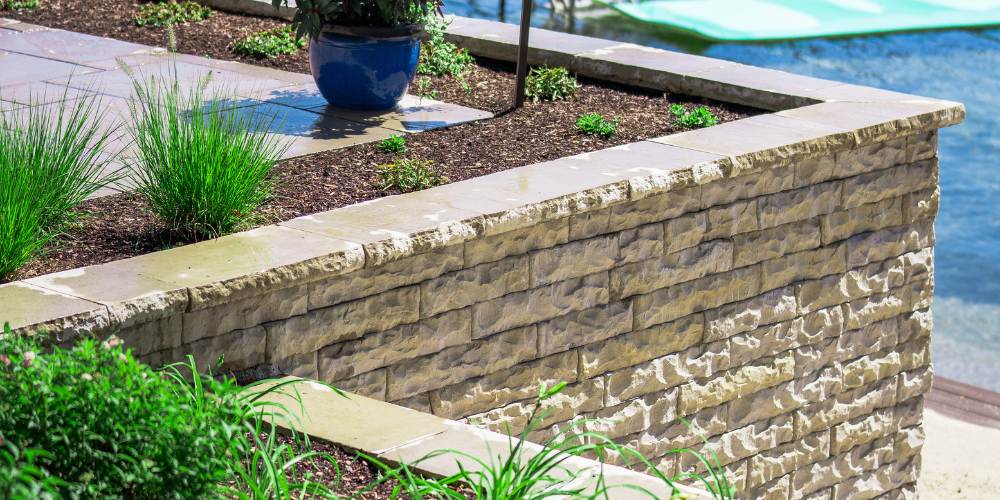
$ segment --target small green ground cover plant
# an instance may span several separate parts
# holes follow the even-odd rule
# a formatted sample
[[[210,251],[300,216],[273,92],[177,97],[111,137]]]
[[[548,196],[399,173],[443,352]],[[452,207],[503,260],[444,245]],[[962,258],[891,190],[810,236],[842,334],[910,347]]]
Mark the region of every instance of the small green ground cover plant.
[[[100,103],[97,97],[84,97],[68,103],[64,100],[54,105],[29,107],[12,113],[0,113],[0,279],[8,278],[29,261],[43,252],[44,248],[82,215],[73,209],[99,189],[115,180],[114,176],[102,174],[110,160],[102,157],[100,152],[109,144],[111,124],[103,128],[97,119]]]
[[[405,154],[408,150],[405,137],[401,135],[394,135],[381,140],[376,145],[376,150],[382,153],[389,154]]]
[[[616,444],[604,435],[586,429],[601,421],[581,420],[568,424],[543,443],[540,450],[528,449],[528,435],[536,431],[552,412],[544,404],[566,388],[566,382],[561,382],[551,387],[542,384],[524,429],[516,439],[508,430],[507,450],[490,450],[490,457],[480,457],[456,450],[436,450],[412,463],[391,466],[367,455],[361,455],[381,470],[383,481],[396,481],[393,494],[418,499],[426,498],[465,499],[470,495],[477,500],[538,500],[553,498],[613,499],[620,490],[630,490],[653,499],[658,497],[647,489],[637,485],[607,485],[601,473],[595,479],[587,480],[591,471],[570,466],[567,462],[575,457],[597,458],[602,464],[613,454],[618,454],[627,464],[640,466],[659,479],[672,491],[671,499],[684,499],[675,478],[668,478],[647,459],[633,449]],[[730,500],[734,497],[735,491],[713,453],[711,458],[687,449],[678,449],[673,452],[693,454],[708,470],[707,474],[682,474],[680,478],[698,480],[715,499]],[[443,457],[451,457],[459,463],[459,473],[443,478],[420,477],[411,467],[427,460],[439,461]],[[461,462],[473,465],[465,468]]]
[[[157,371],[137,361],[114,337],[102,342],[92,338],[80,339],[74,347],[46,349],[36,337],[13,335],[6,324],[0,342],[0,459],[0,496],[7,498],[210,498],[289,499],[312,495],[323,498],[336,498],[329,488],[297,473],[295,465],[308,460],[335,460],[325,453],[296,451],[310,448],[307,436],[292,431],[294,445],[282,444],[273,438],[279,434],[272,421],[298,422],[286,406],[261,400],[264,395],[278,391],[297,401],[296,380],[240,387],[233,379],[200,372],[192,358]]]
[[[599,113],[591,112],[579,116],[576,125],[578,132],[588,135],[594,135],[606,138],[612,137],[617,131],[618,119],[609,120]]]
[[[670,111],[675,118],[677,124],[687,128],[703,128],[713,126],[718,124],[718,118],[712,114],[710,110],[705,106],[699,106],[689,111],[684,105],[678,104],[671,104]]]
[[[5,10],[15,11],[20,10],[31,10],[36,8],[40,5],[38,0],[0,0],[0,11]]]
[[[445,183],[447,179],[440,175],[433,167],[433,161],[416,158],[401,158],[390,163],[379,166],[377,171],[378,179],[378,187],[383,190],[394,190],[404,193],[422,190]]]
[[[536,102],[541,101],[554,101],[571,99],[579,86],[576,78],[566,68],[542,66],[531,69],[526,79],[525,95]]]
[[[262,59],[269,58],[274,58],[280,55],[293,54],[306,47],[307,41],[303,38],[297,38],[290,26],[286,26],[258,32],[243,38],[234,43],[231,50],[234,54]]]
[[[163,27],[169,25],[204,21],[214,14],[210,8],[193,1],[177,2],[161,2],[146,4],[140,7],[135,17],[135,22],[137,26]]]
[[[432,14],[427,16],[425,23],[426,39],[422,41],[417,71],[420,75],[445,76],[462,77],[470,71],[475,61],[474,57],[469,54],[468,50],[445,40],[444,35],[447,26],[444,20],[438,15]]]
[[[167,229],[183,239],[193,241],[216,237],[243,229],[256,222],[255,210],[270,196],[273,186],[270,173],[288,146],[275,135],[267,134],[279,117],[265,115],[254,108],[226,109],[222,93],[207,95],[208,77],[184,90],[177,82],[176,73],[139,80],[135,78],[135,96],[129,101],[134,122],[130,130],[138,154],[122,161],[135,180],[136,189]]]

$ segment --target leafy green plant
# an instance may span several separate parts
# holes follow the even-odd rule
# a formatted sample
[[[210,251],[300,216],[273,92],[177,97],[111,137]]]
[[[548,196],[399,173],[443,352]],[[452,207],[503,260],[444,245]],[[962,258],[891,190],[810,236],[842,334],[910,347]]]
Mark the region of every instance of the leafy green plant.
[[[299,50],[306,47],[306,40],[302,38],[297,38],[291,28],[287,26],[258,32],[241,39],[234,43],[231,50],[234,54],[258,58],[272,58],[282,55],[293,54]]]
[[[688,128],[703,128],[712,126],[718,124],[718,118],[714,116],[708,108],[704,106],[700,106],[690,111],[683,105],[679,104],[673,104],[669,107],[671,113],[675,118],[678,125]]]
[[[667,477],[637,451],[617,444],[602,434],[584,429],[597,421],[583,420],[573,422],[544,442],[540,449],[531,449],[526,445],[528,438],[550,414],[550,409],[543,409],[545,402],[563,390],[567,384],[561,382],[552,387],[541,386],[524,430],[515,438],[508,433],[508,448],[505,453],[485,458],[457,450],[439,450],[429,453],[412,464],[403,464],[393,467],[367,455],[361,455],[381,470],[383,479],[368,488],[389,481],[396,481],[393,494],[398,496],[403,494],[415,499],[429,498],[466,499],[469,491],[476,500],[540,500],[546,498],[615,498],[615,489],[628,489],[657,498],[652,492],[641,486],[628,484],[611,486],[605,484],[602,471],[595,480],[587,481],[586,476],[591,472],[568,466],[566,462],[575,457],[595,457],[603,463],[610,453],[618,453],[627,463],[644,465],[673,492],[671,498],[683,498],[675,479]],[[693,453],[709,470],[708,476],[684,473],[683,477],[700,480],[715,498],[730,500],[735,493],[719,464],[716,456],[713,460],[690,450],[673,450],[677,453]],[[423,477],[412,470],[422,462],[449,456],[455,457],[459,473],[439,479]],[[462,462],[475,466],[469,469]]]
[[[433,161],[420,159],[401,158],[391,163],[378,166],[379,188],[383,190],[396,190],[404,193],[421,190],[436,186],[446,182],[446,179],[439,174],[432,168]]]
[[[307,36],[316,40],[325,26],[392,28],[402,27],[407,28],[416,28],[426,16],[440,8],[442,0],[296,0],[296,12],[292,20],[292,26],[298,37]],[[275,9],[288,5],[288,0],[270,0]]]
[[[433,99],[437,99],[439,95],[438,91],[432,88],[433,83],[429,77],[424,76],[417,78],[417,88],[414,94],[422,99],[424,98]]]
[[[443,19],[435,15],[429,15],[425,24],[426,38],[421,44],[420,56],[417,68],[417,74],[439,76],[451,76],[461,78],[470,71],[475,60],[467,50],[445,40],[444,35],[447,25]]]
[[[215,237],[233,232],[252,224],[255,209],[268,198],[272,190],[271,171],[288,146],[276,136],[267,133],[275,121],[275,116],[265,116],[255,108],[224,109],[225,100],[215,97],[206,99],[207,78],[183,91],[173,74],[165,76],[154,76],[142,81],[134,77],[135,96],[130,102],[134,123],[130,129],[137,151],[135,158],[125,158],[124,163],[136,181],[136,191],[148,202],[151,209],[166,226],[183,238],[193,240]]]
[[[381,140],[376,145],[376,149],[380,152],[388,154],[402,154],[407,152],[406,139],[400,135],[394,135]]]
[[[42,459],[48,457],[47,453],[41,450],[33,449],[21,451],[11,443],[1,443],[0,448],[0,498],[19,499],[26,499],[30,498],[46,500],[58,498],[59,489],[64,483],[36,464]]]
[[[101,106],[98,98],[85,96],[68,103],[64,100],[54,105],[35,105],[14,112],[0,113],[0,279],[8,278],[22,266],[43,251],[45,247],[80,215],[72,210],[89,196],[116,178],[102,174],[112,158],[101,156],[101,151],[109,145],[113,123],[106,127],[99,124],[97,117]]]
[[[532,68],[526,79],[526,95],[534,101],[553,101],[571,99],[579,86],[575,77],[571,75],[567,69],[562,67],[550,67],[545,66]]]
[[[580,115],[576,123],[577,129],[580,133],[591,135],[597,135],[604,138],[609,138],[616,134],[618,119],[609,120],[599,113],[593,112]]]
[[[20,10],[31,10],[36,8],[40,5],[38,0],[0,0],[0,10],[9,10],[13,11]]]
[[[134,19],[137,26],[165,27],[169,24],[181,24],[191,22],[199,22],[209,18],[213,13],[210,8],[193,1],[177,2],[161,2],[146,4],[140,7]]]

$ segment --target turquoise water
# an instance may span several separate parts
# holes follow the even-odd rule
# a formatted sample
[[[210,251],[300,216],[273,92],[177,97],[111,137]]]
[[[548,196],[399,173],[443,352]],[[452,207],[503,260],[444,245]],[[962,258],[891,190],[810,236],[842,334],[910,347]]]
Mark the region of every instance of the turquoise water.
[[[1000,391],[1000,220],[997,216],[1000,202],[1000,29],[944,31],[752,44],[711,44],[642,25],[614,14],[589,18],[587,9],[578,9],[574,17],[565,14],[566,10],[540,4],[532,15],[534,26],[676,50],[819,77],[963,102],[967,109],[967,121],[961,125],[942,130],[939,143],[941,167],[942,201],[937,223],[935,325],[935,334],[932,347],[935,372],[941,375]],[[449,0],[444,10],[448,13],[494,20],[499,19],[497,1]],[[506,2],[504,21],[519,22],[520,2]]]

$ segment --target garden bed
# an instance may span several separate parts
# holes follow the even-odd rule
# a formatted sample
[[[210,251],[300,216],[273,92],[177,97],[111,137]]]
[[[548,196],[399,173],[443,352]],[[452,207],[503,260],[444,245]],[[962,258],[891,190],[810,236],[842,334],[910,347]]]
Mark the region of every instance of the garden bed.
[[[682,131],[669,110],[670,104],[704,105],[724,123],[758,113],[750,108],[583,79],[573,100],[529,103],[523,108],[507,114],[514,82],[511,64],[480,59],[466,78],[469,91],[454,77],[430,77],[436,98],[500,114],[496,118],[407,136],[408,156],[432,161],[435,170],[451,182]],[[392,161],[395,156],[378,151],[373,143],[284,160],[276,169],[277,185],[272,198],[260,209],[259,226],[332,209],[397,193],[379,189],[376,180],[378,166]],[[121,194],[87,202],[78,209],[86,215],[82,222],[63,235],[46,255],[22,268],[12,279],[23,279],[53,272],[135,256],[182,243],[164,230],[137,195]],[[34,11],[2,12],[23,21],[148,44],[164,44],[165,29],[137,26],[132,18],[140,4],[103,1],[96,5],[74,0],[44,2]],[[245,34],[282,25],[281,21],[217,12],[206,21],[177,26],[178,51],[224,59],[236,59],[287,70],[308,72],[307,51],[273,59],[251,60],[231,54],[228,47]],[[576,121],[581,114],[595,112],[618,120],[616,135],[607,139],[577,132]]]

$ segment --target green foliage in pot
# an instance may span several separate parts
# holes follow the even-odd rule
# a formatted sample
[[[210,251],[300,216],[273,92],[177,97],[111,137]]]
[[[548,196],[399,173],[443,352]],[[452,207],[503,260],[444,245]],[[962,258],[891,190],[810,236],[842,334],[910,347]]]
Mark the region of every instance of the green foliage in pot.
[[[440,8],[441,0],[296,0],[296,12],[292,20],[292,25],[299,37],[308,36],[313,39],[317,39],[324,26],[393,28],[422,23],[425,17]],[[271,0],[275,9],[288,5],[288,0]]]

